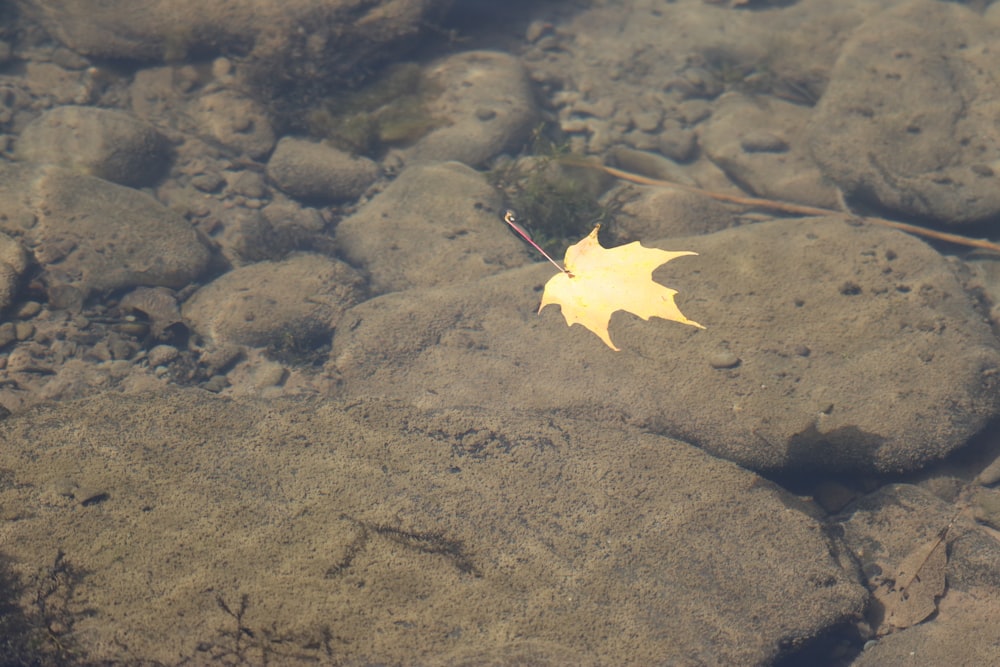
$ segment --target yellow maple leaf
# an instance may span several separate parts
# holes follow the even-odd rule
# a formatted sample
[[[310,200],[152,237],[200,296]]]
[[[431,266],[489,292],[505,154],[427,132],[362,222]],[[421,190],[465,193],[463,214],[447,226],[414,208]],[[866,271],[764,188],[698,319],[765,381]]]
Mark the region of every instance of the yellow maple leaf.
[[[677,291],[654,282],[651,275],[657,267],[678,257],[698,254],[690,251],[675,252],[643,247],[638,241],[610,249],[602,247],[597,240],[599,225],[586,238],[567,249],[564,261],[565,271],[552,277],[545,286],[539,312],[548,304],[558,304],[568,325],[579,323],[593,332],[615,351],[621,350],[611,342],[608,328],[612,314],[619,310],[625,310],[647,320],[654,316],[702,328],[703,326],[685,317],[675,304],[674,297]]]

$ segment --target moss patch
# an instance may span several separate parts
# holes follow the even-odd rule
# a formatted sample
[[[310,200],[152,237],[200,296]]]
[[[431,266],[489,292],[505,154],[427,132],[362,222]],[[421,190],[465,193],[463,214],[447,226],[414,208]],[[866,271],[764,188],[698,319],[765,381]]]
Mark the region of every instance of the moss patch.
[[[374,155],[389,147],[411,144],[441,124],[430,112],[428,102],[438,94],[438,89],[427,80],[421,67],[415,63],[401,63],[387,68],[385,72],[364,86],[355,90],[341,91],[338,95],[326,97],[304,114],[304,125],[311,136],[328,140],[341,149],[357,154]]]

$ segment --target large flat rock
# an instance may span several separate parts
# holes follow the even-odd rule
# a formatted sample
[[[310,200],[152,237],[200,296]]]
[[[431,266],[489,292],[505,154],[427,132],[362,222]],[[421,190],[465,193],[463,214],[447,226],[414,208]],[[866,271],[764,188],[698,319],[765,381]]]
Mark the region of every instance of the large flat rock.
[[[394,403],[302,403],[228,401],[193,391],[137,396],[105,396],[28,412],[0,423],[0,499],[4,508],[0,544],[21,578],[51,565],[60,549],[72,570],[83,574],[75,586],[73,634],[60,639],[94,662],[206,662],[242,651],[244,662],[292,664],[578,664],[762,664],[861,614],[867,594],[834,558],[835,547],[798,501],[755,475],[680,442],[628,428],[536,413],[477,410],[419,411]]]
[[[347,394],[404,397],[426,407],[473,405],[531,408],[629,423],[690,442],[755,470],[812,469],[891,472],[915,469],[961,446],[997,412],[1000,346],[946,259],[916,238],[884,228],[851,225],[835,218],[767,222],[654,245],[673,250],[694,250],[700,256],[680,258],[653,273],[660,282],[679,291],[677,302],[684,315],[708,327],[703,331],[659,319],[646,322],[620,311],[611,320],[611,338],[624,351],[615,353],[582,326],[567,328],[556,305],[536,315],[541,288],[555,270],[546,264],[520,269],[461,285],[383,295],[347,311],[335,336],[331,367],[344,381]]]
[[[823,174],[852,198],[909,216],[917,216],[952,224],[993,220],[1000,212],[1000,190],[996,186],[995,166],[1000,156],[1000,130],[994,120],[1000,99],[1000,85],[992,74],[1000,67],[1000,27],[960,3],[908,0],[868,19],[849,37],[836,63],[829,85],[810,120],[810,149]]]

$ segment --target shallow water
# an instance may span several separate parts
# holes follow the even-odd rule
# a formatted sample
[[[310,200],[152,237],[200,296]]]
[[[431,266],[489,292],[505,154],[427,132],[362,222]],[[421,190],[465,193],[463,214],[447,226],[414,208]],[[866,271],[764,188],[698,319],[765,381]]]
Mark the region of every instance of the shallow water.
[[[705,2],[457,3],[410,16],[357,7],[351,18],[306,2],[261,7],[154,2],[143,14],[38,1],[8,15],[0,34],[0,199],[0,405],[7,414],[0,424],[0,622],[3,664],[727,664],[892,664],[899,660],[997,662],[989,631],[997,619],[996,420],[1000,355],[993,304],[999,289],[990,244],[943,243],[941,234],[997,238],[992,72],[998,15],[987,2]],[[618,292],[580,296],[579,313],[631,303],[589,329],[567,323],[565,305],[536,311],[555,268],[521,238],[526,234],[559,259],[598,223],[603,243],[698,253],[637,271],[597,270]],[[636,294],[651,282],[675,291],[678,308],[704,330],[658,317]],[[503,223],[512,207],[524,235]]]

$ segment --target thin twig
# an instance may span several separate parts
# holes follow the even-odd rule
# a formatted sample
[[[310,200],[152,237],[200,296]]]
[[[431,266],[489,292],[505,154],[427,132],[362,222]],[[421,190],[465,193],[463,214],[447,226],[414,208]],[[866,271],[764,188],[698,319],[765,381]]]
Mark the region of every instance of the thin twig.
[[[838,216],[896,229],[915,235],[965,246],[984,249],[1000,253],[1000,244],[983,239],[977,239],[877,217],[861,216],[841,211],[762,198],[720,193],[669,181],[650,178],[584,159],[562,158],[561,162],[575,166],[596,169],[620,179],[643,185],[673,188],[706,196],[717,200],[736,204],[752,208],[805,216]]]

